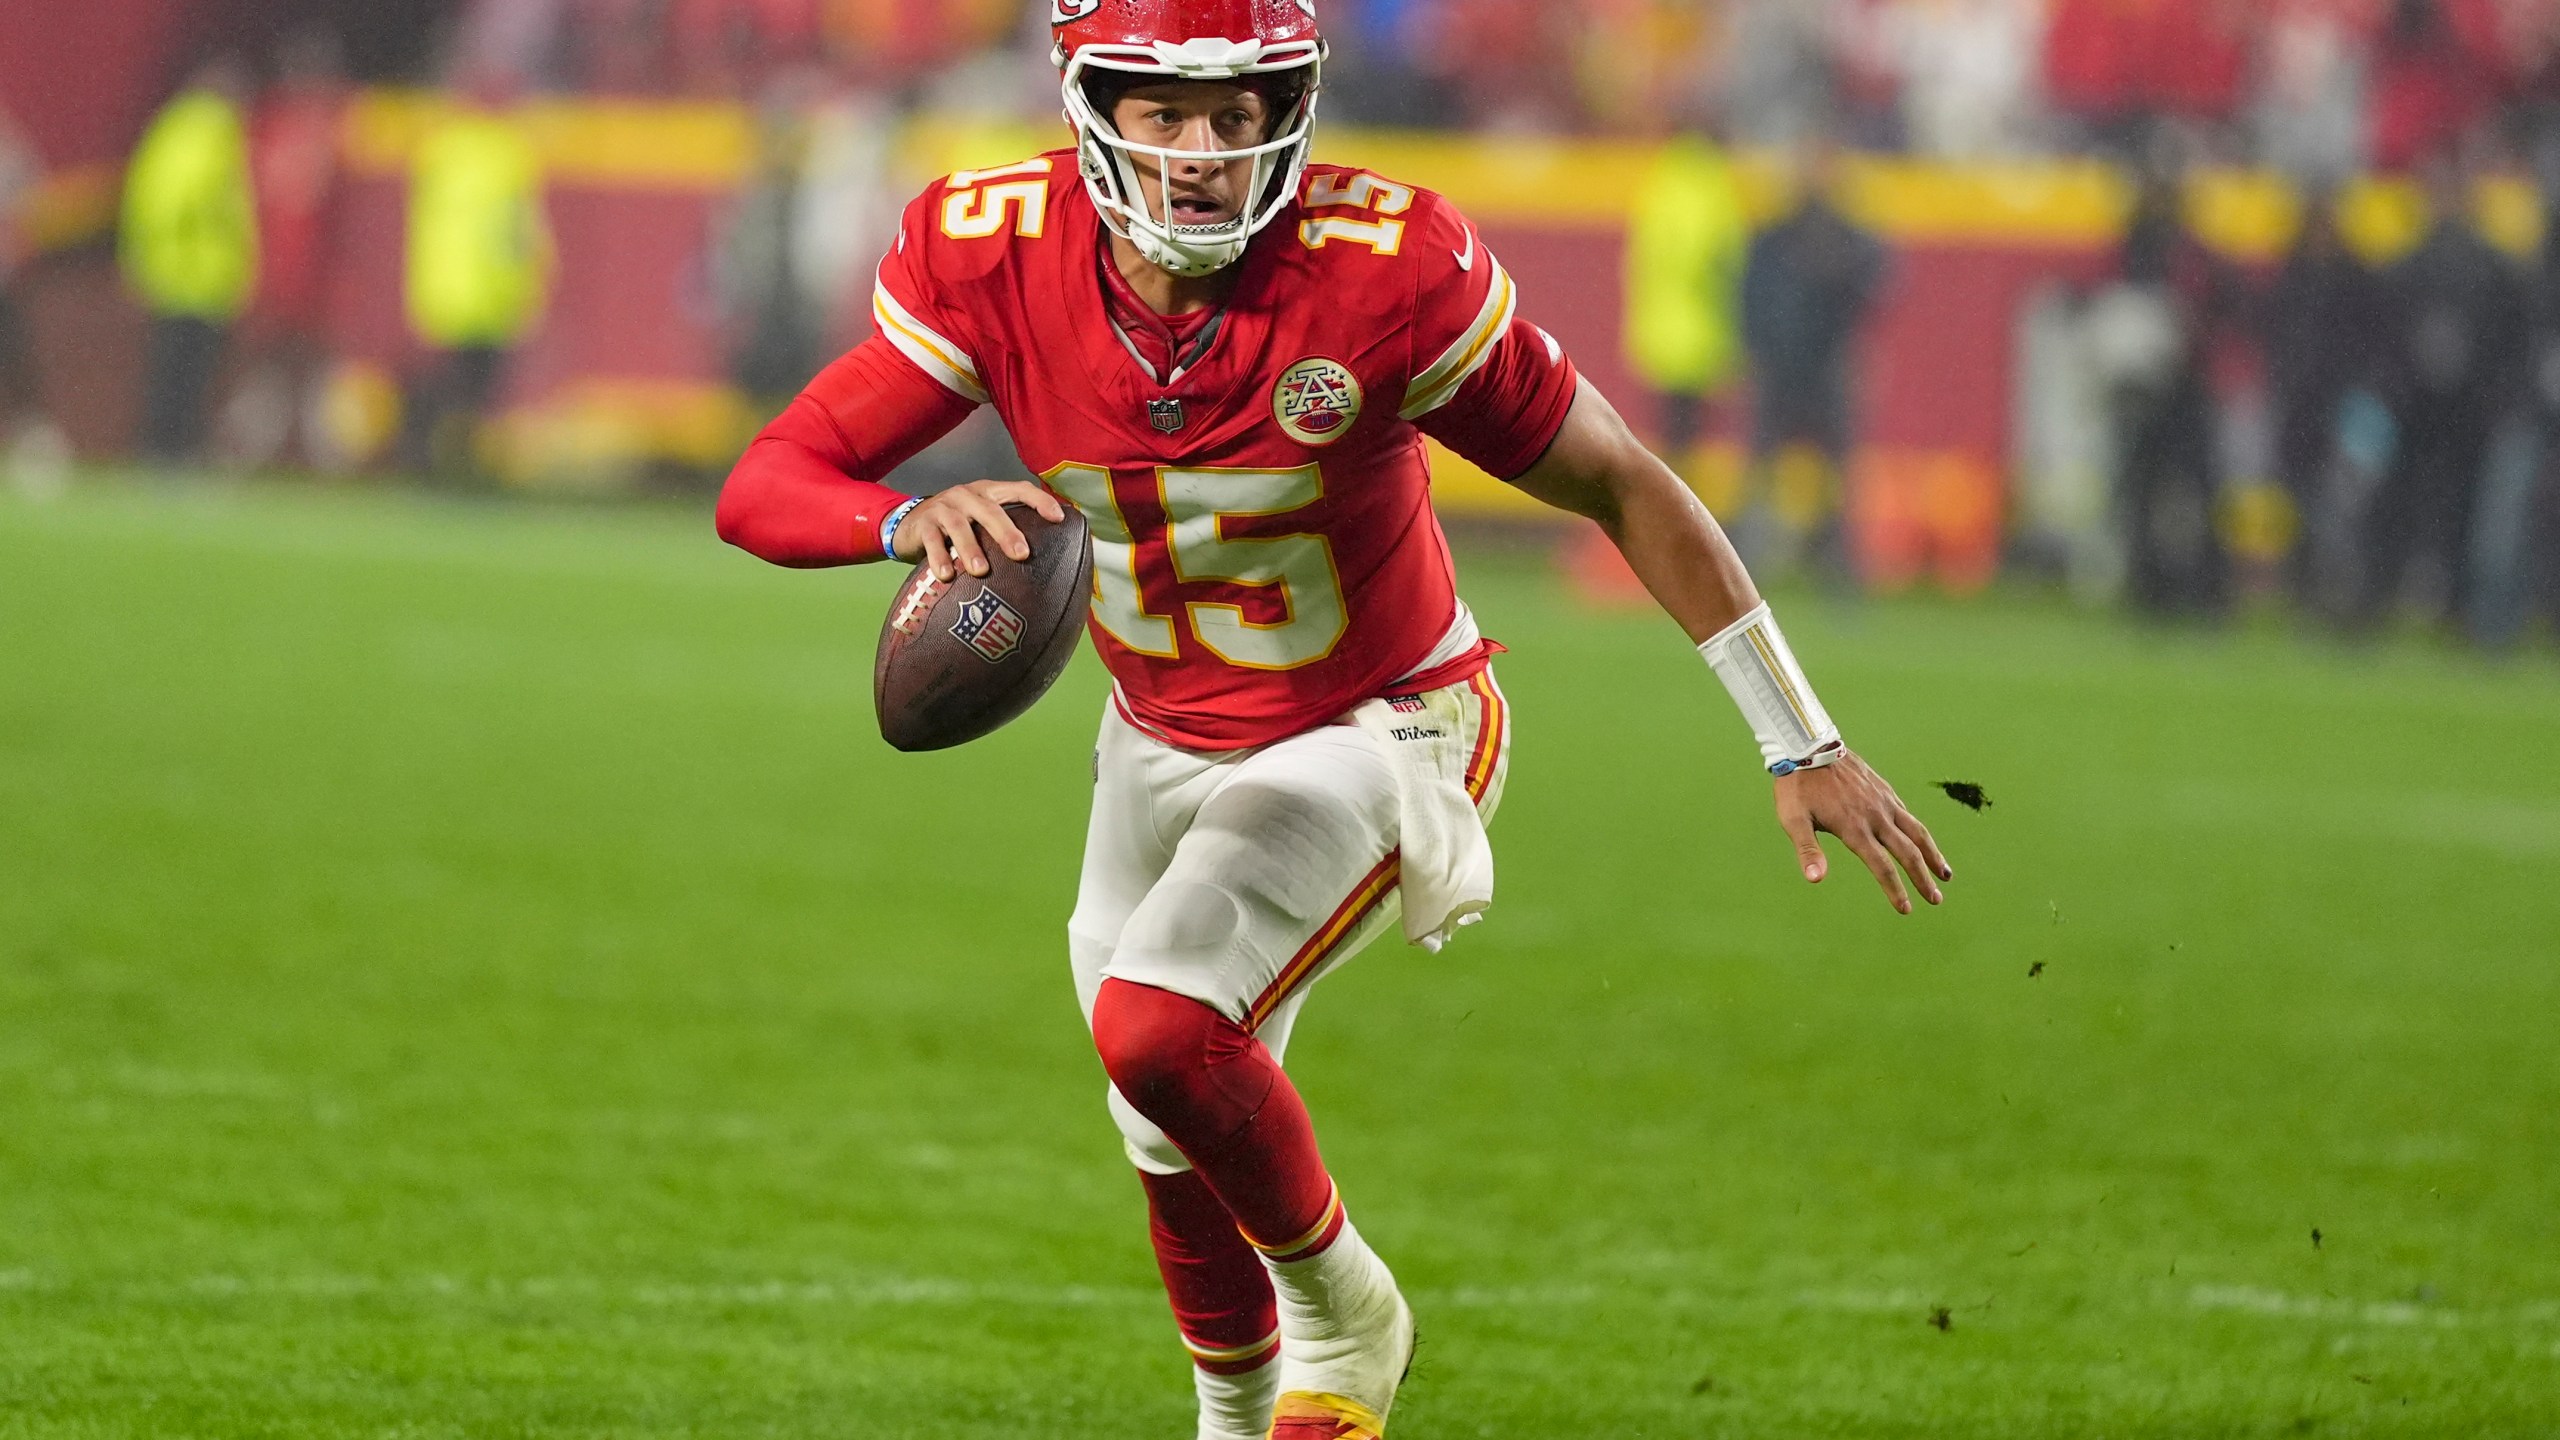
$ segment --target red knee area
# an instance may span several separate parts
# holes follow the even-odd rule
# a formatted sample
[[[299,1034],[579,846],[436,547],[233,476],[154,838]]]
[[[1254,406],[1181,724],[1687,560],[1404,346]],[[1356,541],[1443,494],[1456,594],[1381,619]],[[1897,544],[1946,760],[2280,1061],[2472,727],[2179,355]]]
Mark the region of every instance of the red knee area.
[[[1265,1046],[1243,1028],[1202,1003],[1155,988],[1106,979],[1094,1006],[1093,1027],[1097,1049],[1119,1094],[1180,1147],[1247,1239],[1266,1247],[1292,1248],[1323,1221],[1334,1194],[1303,1102]]]
[[[1244,1129],[1265,1104],[1282,1077],[1266,1048],[1242,1027],[1201,1002],[1163,990],[1113,979],[1103,983],[1093,1014],[1093,1037],[1107,1073],[1124,1098],[1187,1153],[1215,1148]]]

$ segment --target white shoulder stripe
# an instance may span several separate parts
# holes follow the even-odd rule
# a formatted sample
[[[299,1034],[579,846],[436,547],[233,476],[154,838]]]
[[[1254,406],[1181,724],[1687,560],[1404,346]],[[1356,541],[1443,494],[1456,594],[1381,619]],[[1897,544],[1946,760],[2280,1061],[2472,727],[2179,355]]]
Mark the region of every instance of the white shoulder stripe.
[[[982,381],[977,364],[961,347],[932,330],[897,302],[884,285],[875,285],[873,313],[881,334],[917,366],[953,392],[975,403],[986,404],[990,397]]]
[[[1401,413],[1403,419],[1414,420],[1448,404],[1468,379],[1490,359],[1501,337],[1508,329],[1516,312],[1517,292],[1505,269],[1487,252],[1481,257],[1489,270],[1489,295],[1475,320],[1435,363],[1412,381]]]

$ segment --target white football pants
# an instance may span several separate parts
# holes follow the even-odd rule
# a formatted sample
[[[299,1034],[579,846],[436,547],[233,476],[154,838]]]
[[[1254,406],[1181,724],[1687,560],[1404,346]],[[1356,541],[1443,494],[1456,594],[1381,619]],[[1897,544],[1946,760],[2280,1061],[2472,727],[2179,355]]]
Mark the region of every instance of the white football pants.
[[[1146,985],[1196,999],[1253,1032],[1279,1060],[1311,985],[1396,924],[1400,800],[1395,775],[1367,732],[1348,722],[1328,725],[1246,752],[1205,753],[1180,749],[1144,734],[1107,702],[1097,745],[1094,796],[1077,906],[1068,926],[1077,997],[1088,1022],[1105,978]],[[1507,708],[1489,671],[1460,686],[1468,718],[1469,792],[1490,820],[1507,777],[1510,742]],[[1106,1098],[1133,1164],[1151,1173],[1172,1174],[1191,1168],[1175,1146],[1113,1089]]]

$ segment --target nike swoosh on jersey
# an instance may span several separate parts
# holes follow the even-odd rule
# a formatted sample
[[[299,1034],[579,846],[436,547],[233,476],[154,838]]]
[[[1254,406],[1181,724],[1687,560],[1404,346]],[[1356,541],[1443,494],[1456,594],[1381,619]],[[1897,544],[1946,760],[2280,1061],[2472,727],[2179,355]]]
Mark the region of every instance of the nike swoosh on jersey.
[[[1471,229],[1466,234],[1466,245],[1463,251],[1453,252],[1459,267],[1462,271],[1471,272],[1475,260],[1476,238]]]

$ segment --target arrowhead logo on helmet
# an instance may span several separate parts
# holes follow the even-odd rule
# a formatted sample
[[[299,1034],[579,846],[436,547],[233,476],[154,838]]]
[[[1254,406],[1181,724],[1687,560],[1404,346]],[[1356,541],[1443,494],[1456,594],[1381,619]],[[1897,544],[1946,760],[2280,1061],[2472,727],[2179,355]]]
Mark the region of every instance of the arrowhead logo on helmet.
[[[1133,244],[1149,262],[1177,275],[1202,276],[1230,266],[1295,197],[1310,149],[1325,49],[1312,0],[1050,0],[1067,118],[1078,134],[1079,168],[1104,225]],[[1264,143],[1235,150],[1190,151],[1138,144],[1122,136],[1107,112],[1117,91],[1152,79],[1233,82],[1261,87],[1276,111]],[[1160,174],[1176,162],[1248,164],[1253,168],[1242,213],[1210,225],[1182,224],[1174,218],[1164,186],[1142,184],[1143,169]]]

